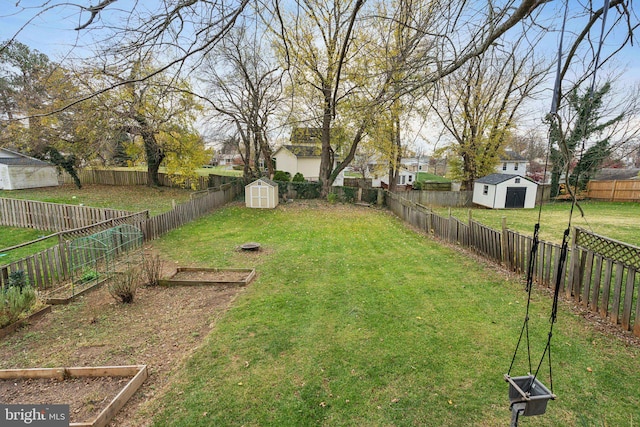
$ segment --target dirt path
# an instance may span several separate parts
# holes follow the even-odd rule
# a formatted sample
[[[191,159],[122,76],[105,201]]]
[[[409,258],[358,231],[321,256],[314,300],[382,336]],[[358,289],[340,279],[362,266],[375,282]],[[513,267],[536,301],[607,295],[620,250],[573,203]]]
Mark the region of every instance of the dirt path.
[[[140,288],[132,305],[123,305],[116,302],[104,288],[95,290],[67,306],[56,306],[40,320],[0,340],[0,368],[21,368],[122,365],[148,364],[149,377],[112,422],[112,426],[145,426],[150,418],[145,409],[151,401],[161,395],[184,359],[194,352],[243,288],[233,287],[222,289],[206,286],[193,287],[160,287]],[[123,381],[110,379],[89,381],[84,379],[59,385],[54,381],[0,381],[0,402],[71,404],[71,422],[87,421],[95,416],[115,395],[113,391],[123,385]],[[36,401],[44,397],[47,401]]]

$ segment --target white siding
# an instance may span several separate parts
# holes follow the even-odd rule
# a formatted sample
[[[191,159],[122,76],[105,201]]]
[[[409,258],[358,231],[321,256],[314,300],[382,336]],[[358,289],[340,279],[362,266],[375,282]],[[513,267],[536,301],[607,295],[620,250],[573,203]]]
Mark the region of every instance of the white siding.
[[[473,203],[486,207],[493,208],[495,203],[496,195],[496,185],[479,183],[474,183],[473,196]]]
[[[55,167],[29,166],[16,165],[6,167],[7,172],[0,181],[6,190],[10,190],[56,186],[58,185],[58,175]]]
[[[527,166],[528,161],[501,161],[496,168],[496,173],[506,174],[510,174],[517,175],[526,176]]]
[[[289,172],[291,175],[293,177],[297,171],[297,157],[290,152],[289,150],[285,149],[280,149],[275,153],[274,157],[276,160],[276,169],[282,171]]]
[[[504,209],[506,205],[507,190],[511,187],[522,188],[526,188],[524,208],[530,209],[535,207],[537,188],[537,184],[523,177],[514,177],[497,184],[484,184],[480,182],[475,182],[473,192],[473,203],[495,209]],[[486,186],[487,188],[486,194],[484,194]]]
[[[301,172],[306,180],[315,181],[319,180],[319,172],[321,159],[318,157],[299,157],[297,160],[297,172]],[[291,173],[292,177],[295,175],[295,172]]]
[[[6,165],[0,164],[0,189],[9,189],[8,186],[10,185],[8,168]]]

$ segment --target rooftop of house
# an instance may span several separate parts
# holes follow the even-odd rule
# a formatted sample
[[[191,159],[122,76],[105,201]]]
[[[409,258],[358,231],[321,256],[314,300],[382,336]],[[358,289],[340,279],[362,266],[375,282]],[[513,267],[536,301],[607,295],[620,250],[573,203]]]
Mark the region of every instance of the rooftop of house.
[[[321,142],[322,130],[321,128],[300,127],[293,129],[291,134],[290,141],[293,145],[304,144],[315,144]]]
[[[320,157],[321,153],[321,147],[318,143],[313,145],[284,145],[281,147],[285,148],[293,154],[298,157]]]
[[[640,175],[640,168],[603,168],[598,171],[593,179],[596,180],[616,180],[637,179]]]
[[[500,160],[503,161],[513,161],[526,162],[527,160],[526,158],[519,154],[511,150],[505,150],[505,152],[500,156]]]

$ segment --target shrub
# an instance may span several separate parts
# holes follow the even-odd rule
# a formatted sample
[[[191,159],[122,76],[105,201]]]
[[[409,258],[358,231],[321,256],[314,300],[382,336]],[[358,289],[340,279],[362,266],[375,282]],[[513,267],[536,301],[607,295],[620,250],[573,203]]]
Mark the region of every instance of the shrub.
[[[8,288],[15,287],[19,289],[22,290],[23,287],[27,285],[27,277],[23,269],[9,273]]]
[[[159,255],[153,256],[143,256],[143,271],[146,281],[146,286],[157,286],[159,282],[162,271],[163,266],[163,262]]]
[[[292,180],[294,182],[305,182],[305,179],[303,175],[299,172],[295,174]]]
[[[338,199],[338,195],[334,193],[330,193],[327,195],[327,199],[329,203],[334,204],[336,203]]]
[[[289,172],[282,171],[278,170],[276,170],[274,174],[273,180],[276,181],[283,181],[287,182],[291,181],[291,176]]]
[[[96,270],[92,269],[88,269],[83,272],[81,276],[78,280],[77,283],[79,284],[83,284],[91,282],[98,279],[99,275],[99,274]]]
[[[10,286],[4,289],[0,293],[0,327],[3,327],[12,323],[20,319],[22,315],[28,313],[36,303],[37,298],[35,289],[25,282],[22,286]]]
[[[113,276],[108,286],[109,293],[115,300],[124,304],[132,303],[138,286],[140,281],[140,273],[133,268],[129,268],[129,269]]]
[[[316,199],[320,197],[322,187],[320,182],[296,182],[291,184],[296,193],[296,198],[301,199]]]

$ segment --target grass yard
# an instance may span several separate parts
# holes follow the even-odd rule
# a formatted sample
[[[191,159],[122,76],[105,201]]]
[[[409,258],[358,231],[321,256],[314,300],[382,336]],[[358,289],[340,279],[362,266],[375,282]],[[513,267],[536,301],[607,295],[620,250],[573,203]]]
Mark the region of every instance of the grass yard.
[[[80,189],[71,184],[61,185],[63,186],[20,190],[0,190],[0,197],[33,200],[47,202],[89,206],[94,207],[118,209],[137,212],[149,209],[152,216],[172,209],[172,202],[181,203],[189,200],[191,191],[183,189],[162,187],[157,189],[145,186],[115,186],[86,184]]]
[[[45,231],[32,229],[22,228],[6,227],[0,226],[0,250],[43,237],[52,233]],[[33,244],[27,247],[19,248],[4,253],[0,252],[0,265],[8,264],[30,255],[36,252],[44,250],[54,245],[58,242],[58,238],[51,238]]]
[[[422,181],[435,182],[451,182],[451,180],[445,177],[425,172],[418,172],[417,181],[422,182]]]
[[[218,321],[199,349],[174,374],[173,381],[159,399],[143,409],[156,426],[417,426],[504,426],[510,421],[507,385],[502,378],[508,369],[524,316],[526,294],[523,285],[496,268],[483,264],[414,232],[385,211],[311,201],[280,206],[277,210],[250,210],[235,204],[168,234],[153,244],[165,257],[183,265],[218,267],[255,267],[259,275]],[[640,346],[597,330],[596,325],[572,313],[562,303],[553,339],[554,390],[559,400],[550,403],[546,415],[520,419],[520,426],[636,426],[640,421]],[[533,357],[537,363],[546,340],[551,301],[547,291],[535,289],[530,314]],[[248,258],[236,248],[249,241],[262,243],[263,250]],[[512,375],[526,375],[525,353],[521,351]],[[549,386],[546,372],[541,380]]]
[[[572,224],[598,234],[640,247],[640,203],[605,202],[599,201],[582,201],[581,206],[585,214],[583,218],[578,208],[574,209]],[[501,229],[502,217],[506,218],[508,228],[518,231],[524,234],[533,235],[534,224],[538,221],[539,208],[533,209],[507,209],[503,210],[481,209],[472,209],[472,217],[476,220],[495,229]],[[542,209],[540,235],[541,239],[554,242],[561,242],[563,233],[567,226],[571,206],[570,202],[552,202],[543,205]],[[464,220],[468,218],[469,208],[451,208],[451,214],[459,219]],[[443,216],[448,215],[448,208],[437,208],[433,210]]]
[[[58,187],[54,187],[18,190],[0,190],[0,197],[34,200],[48,202],[127,210],[137,212],[149,209],[152,216],[171,210],[174,202],[181,203],[189,200],[191,191],[182,189],[170,188],[152,188],[144,186],[130,186],[126,187],[99,185],[85,185],[79,190],[73,185],[64,185]],[[9,247],[32,240],[53,233],[40,230],[5,227],[0,227],[0,250]],[[51,238],[37,243],[0,254],[0,265],[4,265],[28,256],[52,246],[58,242],[57,238]]]

